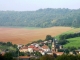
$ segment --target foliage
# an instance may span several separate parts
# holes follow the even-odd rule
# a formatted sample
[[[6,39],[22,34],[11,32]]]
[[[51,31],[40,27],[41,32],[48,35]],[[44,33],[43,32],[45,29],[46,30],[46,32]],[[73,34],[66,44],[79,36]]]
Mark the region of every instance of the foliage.
[[[54,60],[54,57],[51,55],[45,55],[41,57],[40,60]]]
[[[59,36],[59,44],[63,45],[69,42],[69,38],[71,38],[80,37],[80,32],[76,33],[74,33],[70,34],[72,33],[68,34],[63,34]],[[67,41],[67,39],[68,39],[68,40]],[[75,43],[74,42],[74,44],[75,44]]]
[[[51,35],[47,35],[45,40],[53,40],[53,37]]]
[[[3,42],[0,42],[0,46],[1,50],[6,51],[16,51],[17,45],[15,44],[10,43],[12,42],[5,42],[7,43]]]
[[[65,39],[64,40],[60,40],[57,42],[61,45],[64,45],[68,43],[69,42]]]
[[[12,26],[25,27],[23,26],[30,27],[45,27],[60,26],[67,26],[80,27],[80,9],[75,9],[77,10],[71,9],[64,9],[66,8],[60,9],[62,8],[56,9],[48,8],[46,9],[40,9],[36,11],[21,11],[23,12],[17,11],[0,11],[0,26]]]
[[[78,32],[79,33],[68,34],[64,34],[59,36],[59,38],[60,40],[65,39],[73,38],[78,37],[80,37],[80,33]]]
[[[80,60],[80,56],[78,55],[74,56],[76,55],[60,55],[62,56],[58,56],[55,60]]]

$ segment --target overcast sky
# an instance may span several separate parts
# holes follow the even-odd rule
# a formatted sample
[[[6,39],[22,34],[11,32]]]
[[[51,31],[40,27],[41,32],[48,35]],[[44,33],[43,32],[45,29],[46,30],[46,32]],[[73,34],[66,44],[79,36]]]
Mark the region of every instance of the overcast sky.
[[[21,11],[28,11],[37,10],[43,8],[41,9],[48,8],[64,8],[75,9],[79,9],[80,7],[80,0],[0,0],[0,11],[3,10],[8,10]]]

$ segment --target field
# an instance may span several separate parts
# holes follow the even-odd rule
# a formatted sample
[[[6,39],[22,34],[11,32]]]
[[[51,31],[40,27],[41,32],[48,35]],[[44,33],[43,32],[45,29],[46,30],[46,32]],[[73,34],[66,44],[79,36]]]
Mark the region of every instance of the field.
[[[21,28],[8,28],[10,27],[6,28],[1,27],[0,30],[0,41],[3,42],[8,42],[9,41],[13,43],[14,44],[26,44],[31,42],[34,41],[41,39],[43,39],[44,40],[46,36],[46,35],[50,35],[53,36],[53,37],[58,35],[62,33],[70,30],[74,28],[66,27],[57,27],[45,28],[41,28],[37,29],[39,28],[35,29]]]
[[[80,37],[75,37],[77,38],[71,38],[67,40],[70,42],[63,46],[66,47],[73,47],[73,46],[78,48],[79,46],[80,48]]]
[[[72,28],[72,29],[62,33],[60,35],[54,36],[58,39],[60,38],[58,37],[62,34],[66,34],[75,33],[80,32],[80,28]]]

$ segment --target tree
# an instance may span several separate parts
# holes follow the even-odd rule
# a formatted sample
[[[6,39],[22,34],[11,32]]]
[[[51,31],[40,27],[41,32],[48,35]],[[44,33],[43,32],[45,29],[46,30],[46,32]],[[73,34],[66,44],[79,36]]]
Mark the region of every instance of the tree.
[[[6,60],[13,60],[13,57],[11,53],[7,53],[4,55],[5,59]]]
[[[40,60],[54,60],[54,57],[51,55],[45,55],[41,57]]]
[[[51,35],[47,35],[45,40],[53,40],[53,36],[52,38]]]

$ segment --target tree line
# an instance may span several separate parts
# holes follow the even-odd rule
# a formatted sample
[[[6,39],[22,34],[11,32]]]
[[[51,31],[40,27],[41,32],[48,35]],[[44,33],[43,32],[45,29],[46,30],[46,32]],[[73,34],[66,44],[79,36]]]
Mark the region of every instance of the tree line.
[[[15,48],[17,48],[17,45],[15,44],[10,43],[12,42],[0,42],[0,45],[5,46],[11,46]]]
[[[80,60],[80,55],[76,55],[64,54],[60,56],[58,56],[55,54],[51,55],[46,55],[42,56],[39,58],[30,58],[30,60]],[[17,60],[15,57],[14,59],[11,53],[6,53],[5,55],[1,55],[0,53],[0,60]]]
[[[10,26],[15,27],[13,26],[22,27],[45,27],[60,26],[65,26],[76,27],[80,27],[80,9],[74,9],[76,10],[72,9],[65,9],[67,8],[60,9],[62,8],[56,9],[48,8],[46,9],[41,9],[34,11],[0,11],[0,26]]]
[[[67,39],[71,38],[80,37],[80,32],[76,33],[74,33],[70,34],[72,33],[68,34],[63,34],[59,36],[59,38],[60,40]]]

